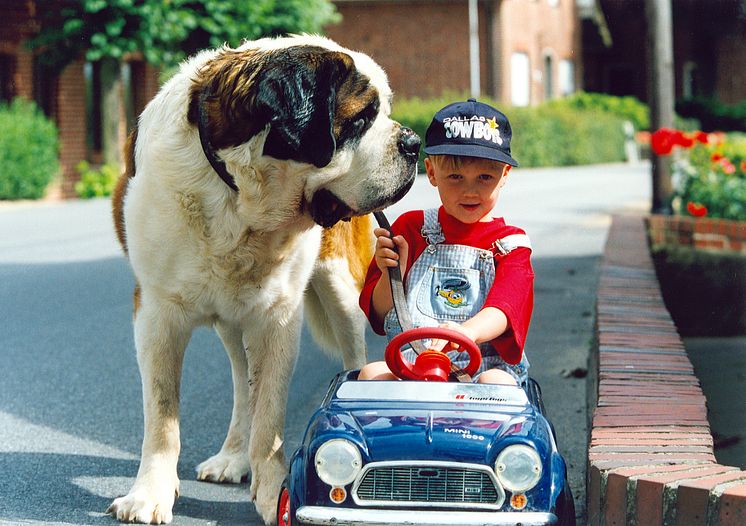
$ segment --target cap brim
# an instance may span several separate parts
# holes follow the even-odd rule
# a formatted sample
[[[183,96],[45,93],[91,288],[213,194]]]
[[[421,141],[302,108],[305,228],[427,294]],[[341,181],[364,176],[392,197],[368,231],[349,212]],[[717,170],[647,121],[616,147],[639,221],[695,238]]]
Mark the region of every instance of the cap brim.
[[[477,145],[451,144],[442,144],[444,145],[426,146],[424,149],[425,153],[433,155],[449,155],[481,158],[493,160],[505,163],[515,167],[518,167],[518,162],[505,152],[498,150],[494,148]]]

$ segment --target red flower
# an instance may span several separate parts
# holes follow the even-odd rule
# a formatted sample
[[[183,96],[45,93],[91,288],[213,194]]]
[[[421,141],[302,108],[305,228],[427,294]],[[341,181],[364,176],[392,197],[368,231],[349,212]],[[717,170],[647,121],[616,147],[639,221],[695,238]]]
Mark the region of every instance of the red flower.
[[[691,201],[687,203],[687,210],[689,214],[695,217],[702,217],[706,216],[708,211],[705,205],[699,203],[691,202]]]
[[[657,155],[669,155],[672,151],[673,147],[677,144],[676,134],[681,134],[676,130],[665,128],[660,128],[651,135],[651,150]]]
[[[721,161],[724,157],[721,153],[716,152],[711,155],[711,161],[713,162],[717,162]]]
[[[694,144],[694,140],[689,136],[680,131],[676,131],[673,138],[674,138],[675,145],[680,146],[687,149],[692,147]]]
[[[704,132],[700,131],[696,131],[694,135],[694,140],[698,142],[703,144],[707,144],[708,142],[708,134]]]
[[[740,168],[741,172],[746,173],[746,160],[742,160],[740,164]]]

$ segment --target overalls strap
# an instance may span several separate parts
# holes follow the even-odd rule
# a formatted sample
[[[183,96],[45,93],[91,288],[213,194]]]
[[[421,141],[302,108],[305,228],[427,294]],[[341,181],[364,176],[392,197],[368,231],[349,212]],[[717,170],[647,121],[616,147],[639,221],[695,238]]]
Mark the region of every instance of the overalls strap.
[[[496,254],[504,256],[511,252],[513,250],[520,247],[524,247],[532,250],[531,242],[528,236],[524,234],[512,234],[514,235],[509,235],[497,240],[493,244],[493,250]]]
[[[426,240],[429,246],[436,245],[445,241],[445,238],[440,224],[438,218],[438,208],[432,208],[424,211],[424,219],[423,226],[421,230],[421,234]]]

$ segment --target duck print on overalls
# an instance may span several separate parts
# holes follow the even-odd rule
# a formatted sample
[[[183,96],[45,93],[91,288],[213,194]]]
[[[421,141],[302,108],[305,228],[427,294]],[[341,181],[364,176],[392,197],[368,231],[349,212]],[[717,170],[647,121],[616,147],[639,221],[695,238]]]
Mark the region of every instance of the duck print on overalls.
[[[470,283],[466,279],[459,277],[448,277],[440,284],[436,285],[435,290],[436,299],[441,299],[446,307],[456,309],[468,307],[469,303],[466,293],[470,287]]]

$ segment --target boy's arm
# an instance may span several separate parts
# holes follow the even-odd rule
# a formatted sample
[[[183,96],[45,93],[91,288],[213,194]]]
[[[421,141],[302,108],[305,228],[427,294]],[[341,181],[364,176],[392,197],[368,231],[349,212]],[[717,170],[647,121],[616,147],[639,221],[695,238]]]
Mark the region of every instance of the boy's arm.
[[[461,324],[454,322],[446,322],[440,326],[455,330],[465,335],[477,343],[481,343],[493,340],[503,334],[509,328],[509,322],[505,313],[501,310],[495,307],[485,307],[474,316]]]

